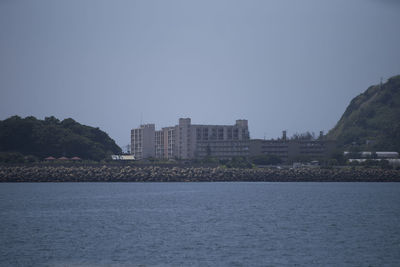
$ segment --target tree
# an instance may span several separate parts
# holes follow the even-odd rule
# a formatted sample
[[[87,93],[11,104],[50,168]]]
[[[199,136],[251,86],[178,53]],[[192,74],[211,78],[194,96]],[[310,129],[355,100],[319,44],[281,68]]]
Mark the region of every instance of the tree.
[[[313,132],[307,132],[309,131],[302,133],[297,133],[293,134],[291,138],[289,139],[292,140],[307,140],[307,141],[311,140],[315,140],[316,138],[315,133]]]
[[[240,157],[234,157],[226,163],[226,166],[229,168],[252,168],[252,164],[251,163],[247,158],[238,156]]]
[[[251,158],[251,162],[254,164],[259,165],[275,165],[280,164],[283,162],[281,158],[275,155],[270,154],[268,155],[262,155],[254,156]]]

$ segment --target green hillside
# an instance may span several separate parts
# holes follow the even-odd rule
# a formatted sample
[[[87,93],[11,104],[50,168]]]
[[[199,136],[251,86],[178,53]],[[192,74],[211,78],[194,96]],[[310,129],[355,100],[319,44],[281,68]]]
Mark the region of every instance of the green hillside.
[[[61,121],[53,117],[47,117],[43,120],[39,120],[34,117],[30,117],[22,118],[18,116],[14,116],[0,122],[0,151],[4,155],[10,155],[10,152],[16,152],[25,155],[31,155],[42,159],[49,156],[58,157],[64,156],[69,157],[77,156],[83,159],[100,160],[107,158],[110,154],[121,153],[121,148],[104,132],[99,129],[81,124],[70,118]]]
[[[336,139],[340,147],[347,148],[353,147],[361,149],[392,151],[400,151],[400,75],[390,78],[385,84],[371,86],[363,93],[353,99],[337,124],[327,135],[328,139]]]

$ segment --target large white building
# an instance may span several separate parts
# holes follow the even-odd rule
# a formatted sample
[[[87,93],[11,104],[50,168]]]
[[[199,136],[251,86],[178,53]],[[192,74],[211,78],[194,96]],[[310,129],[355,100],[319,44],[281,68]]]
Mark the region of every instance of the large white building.
[[[135,157],[137,159],[155,157],[155,124],[145,124],[140,126],[140,128],[134,129],[131,130],[131,152]]]
[[[147,124],[131,131],[131,149],[136,159],[140,159],[152,157],[170,159],[170,158],[187,159],[199,158],[209,156],[221,158],[229,158],[237,156],[247,156],[249,152],[249,137],[248,124],[247,120],[237,120],[234,125],[203,125],[191,124],[191,118],[180,118],[178,125],[170,127],[166,127],[156,132],[154,124]]]

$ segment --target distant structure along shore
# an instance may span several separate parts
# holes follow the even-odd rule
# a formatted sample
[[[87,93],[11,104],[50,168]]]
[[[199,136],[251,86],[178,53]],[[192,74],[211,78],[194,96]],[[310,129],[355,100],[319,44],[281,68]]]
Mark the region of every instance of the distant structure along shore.
[[[290,140],[286,138],[286,131],[284,131],[281,139],[275,140],[250,139],[248,127],[248,121],[243,119],[236,120],[235,125],[211,125],[191,124],[191,118],[180,118],[178,125],[163,128],[157,131],[154,124],[144,124],[137,128],[131,130],[131,153],[138,159],[152,158],[167,159],[194,159],[208,157],[212,157],[220,159],[229,159],[240,156],[245,157],[261,155],[275,155],[286,161],[290,158],[302,156],[321,158],[329,156],[335,147],[335,142],[322,139],[322,133],[318,140]]]

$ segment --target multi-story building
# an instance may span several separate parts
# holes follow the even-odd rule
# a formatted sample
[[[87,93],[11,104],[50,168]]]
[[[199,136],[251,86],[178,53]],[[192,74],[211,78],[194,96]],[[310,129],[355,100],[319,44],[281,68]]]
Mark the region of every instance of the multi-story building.
[[[191,124],[190,118],[186,118],[184,119],[180,119],[177,128],[177,135],[176,154],[177,158],[185,159],[200,158],[208,156],[223,158],[231,158],[237,156],[248,156],[248,143],[249,137],[248,124],[247,120],[237,120],[234,125],[209,125]]]
[[[236,156],[247,156],[249,152],[248,142],[249,138],[248,124],[247,120],[237,120],[234,125],[203,125],[191,124],[191,118],[181,118],[176,126],[163,128],[158,131],[154,131],[154,124],[148,124],[153,127],[151,131],[146,131],[148,125],[142,125],[140,128],[132,130],[131,139],[132,152],[137,159],[149,157],[164,158],[168,159],[172,158],[187,159],[192,159],[198,157],[210,156],[224,158],[228,158]],[[148,140],[153,138],[154,142],[145,142],[142,140]]]
[[[168,159],[173,158],[175,157],[174,153],[175,149],[175,128],[177,127],[165,127],[158,131],[155,131],[155,155],[153,155],[157,158],[163,158]]]
[[[169,159],[174,158],[175,146],[175,139],[176,139],[175,135],[176,131],[176,127],[166,127],[162,129],[164,140],[163,144],[164,148],[163,151],[164,153],[162,157],[161,158]]]
[[[312,158],[316,159],[325,158],[329,157],[336,147],[336,142],[331,140],[323,140],[322,132],[318,140],[292,140],[286,138],[286,131],[284,131],[281,139],[275,140],[268,140],[254,139],[250,141],[250,156],[263,155],[274,155],[279,157],[285,162],[289,160],[293,160],[301,158]]]
[[[140,128],[132,129],[131,132],[131,152],[135,157],[137,159],[147,158],[155,156],[155,124],[145,124],[140,126]]]
[[[155,155],[153,155],[157,158],[163,158],[164,156],[164,133],[161,129],[160,131],[155,131]]]

